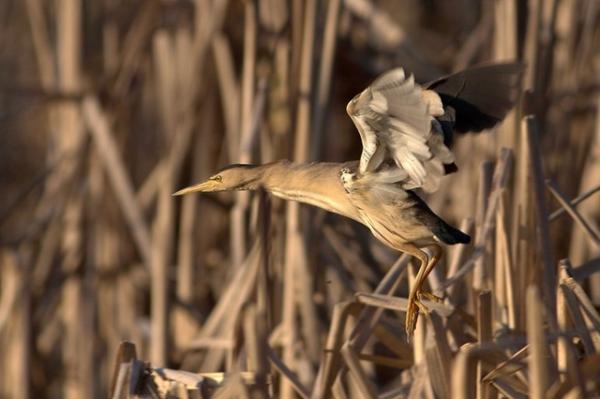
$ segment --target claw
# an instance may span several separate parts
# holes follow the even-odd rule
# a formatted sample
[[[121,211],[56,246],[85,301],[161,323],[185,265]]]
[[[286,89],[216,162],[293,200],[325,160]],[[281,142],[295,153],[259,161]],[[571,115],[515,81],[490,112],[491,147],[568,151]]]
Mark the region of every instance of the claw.
[[[420,300],[424,299],[428,300],[432,302],[441,303],[443,303],[444,299],[432,293],[424,291],[419,291],[417,294],[417,298]]]
[[[422,303],[420,299],[422,293],[419,291],[415,294],[416,298],[409,298],[409,302],[407,308],[405,323],[405,327],[406,333],[408,337],[412,336],[415,329],[419,314],[420,311],[424,314],[429,314],[429,309]]]
[[[408,337],[412,336],[415,329],[419,314],[419,313],[428,314],[430,313],[428,307],[421,301],[428,300],[432,302],[441,303],[443,302],[443,298],[437,296],[429,292],[423,291],[417,291],[415,294],[415,298],[409,298],[409,303],[407,309],[405,323],[405,327],[406,333]]]
[[[416,324],[419,310],[417,304],[413,302],[408,305],[406,314],[405,325],[406,337],[410,339],[414,331]]]

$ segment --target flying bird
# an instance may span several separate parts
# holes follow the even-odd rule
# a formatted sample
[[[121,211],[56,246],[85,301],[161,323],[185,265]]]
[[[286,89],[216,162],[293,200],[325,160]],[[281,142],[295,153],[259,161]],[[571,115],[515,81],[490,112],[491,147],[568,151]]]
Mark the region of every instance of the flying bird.
[[[420,301],[424,297],[436,299],[423,290],[424,281],[443,255],[442,244],[449,245],[470,243],[470,237],[436,215],[419,196],[418,190],[428,193],[436,191],[443,177],[458,170],[451,148],[455,133],[479,132],[491,128],[501,121],[517,101],[521,90],[521,79],[524,67],[517,62],[477,66],[439,79],[421,86],[400,67],[383,74],[348,103],[347,110],[360,135],[363,149],[359,160],[341,163],[323,162],[296,164],[283,160],[261,165],[229,165],[203,182],[178,191],[173,195],[181,195],[195,192],[212,192],[234,190],[254,190],[262,188],[280,198],[309,204],[352,219],[368,227],[376,238],[391,248],[413,255],[421,264],[409,293],[405,325],[406,332],[410,336],[414,330],[419,312],[428,310]],[[425,247],[430,249],[431,257],[425,251]]]

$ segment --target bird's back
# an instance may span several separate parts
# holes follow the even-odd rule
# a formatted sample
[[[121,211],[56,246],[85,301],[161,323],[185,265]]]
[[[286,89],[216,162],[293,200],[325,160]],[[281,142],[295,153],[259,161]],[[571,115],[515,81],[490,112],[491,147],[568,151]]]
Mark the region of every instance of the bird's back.
[[[409,190],[404,190],[399,183],[381,184],[363,178],[359,178],[347,185],[347,193],[352,203],[357,209],[362,221],[378,239],[393,248],[398,248],[407,243],[411,243],[420,246],[430,245],[438,241],[448,244],[466,243],[470,241],[470,237],[448,224],[435,214],[417,194]]]

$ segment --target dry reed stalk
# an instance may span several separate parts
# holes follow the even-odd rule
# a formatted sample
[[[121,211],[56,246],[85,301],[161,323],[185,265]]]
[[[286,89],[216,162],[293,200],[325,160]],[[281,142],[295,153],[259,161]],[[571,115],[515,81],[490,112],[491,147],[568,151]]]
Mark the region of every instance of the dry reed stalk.
[[[250,305],[245,310],[243,325],[245,345],[247,352],[247,366],[248,370],[255,373],[256,377],[256,384],[252,390],[252,398],[268,398],[269,396],[266,382],[268,374],[267,345],[266,326],[264,322],[265,314],[257,311],[255,305]]]
[[[169,320],[169,290],[168,277],[173,241],[174,202],[171,196],[175,186],[175,178],[179,175],[183,160],[187,154],[193,126],[192,100],[201,84],[202,79],[189,80],[189,75],[176,72],[188,69],[183,65],[177,65],[177,59],[184,61],[182,56],[177,57],[174,37],[165,31],[158,31],[154,37],[154,64],[157,70],[156,83],[160,97],[158,103],[165,140],[170,146],[169,151],[161,163],[165,163],[159,175],[159,185],[157,211],[153,225],[152,237],[153,245],[151,275],[151,361],[157,365],[167,364]],[[197,37],[196,44],[201,41],[197,50],[194,66],[200,69],[203,65],[202,55],[207,46]],[[181,120],[175,120],[175,116],[181,116]]]
[[[288,6],[287,2],[279,0],[261,0],[258,2],[259,8],[259,17],[262,25],[271,31],[279,32],[284,28],[284,24],[287,22],[288,16]]]
[[[127,398],[128,396],[127,387],[126,389],[129,372],[130,374],[131,365],[127,363],[122,363],[119,365],[119,369],[112,396],[110,397],[113,399],[118,399]]]
[[[7,280],[5,284],[14,283],[14,297],[10,297],[10,288],[8,296],[4,296],[4,289],[0,307],[12,314],[11,325],[2,328],[6,318],[0,319],[0,332],[9,332],[12,337],[8,341],[5,348],[6,358],[4,365],[9,372],[10,379],[7,383],[7,392],[12,398],[27,399],[31,397],[31,373],[32,312],[32,293],[28,286],[30,275],[29,265],[23,264],[24,258],[22,250],[18,252],[4,248],[0,252],[0,265],[2,265],[2,278]]]
[[[427,333],[425,354],[427,369],[430,375],[431,386],[437,397],[444,398],[449,398],[450,388],[450,368],[452,360],[452,352],[449,345],[442,319],[435,311],[427,316],[430,328],[427,329]]]
[[[582,333],[588,336],[593,345],[590,350],[589,354],[600,351],[600,316],[593,305],[593,304],[581,286],[567,273],[565,277],[561,282],[571,292],[578,303],[577,307],[580,307],[585,317],[585,323],[582,323]]]
[[[512,152],[507,149],[503,149],[494,171],[490,195],[489,204],[485,215],[482,232],[476,241],[474,250],[469,259],[465,261],[460,269],[454,274],[448,278],[440,285],[440,289],[446,289],[461,279],[472,270],[476,262],[484,253],[485,245],[490,238],[492,231],[493,224],[502,194],[506,188],[512,167]]]
[[[23,282],[19,277],[19,268],[14,254],[6,249],[2,249],[0,253],[0,257],[2,268],[2,275],[0,295],[0,333],[3,333],[9,323],[9,317],[12,313],[19,299],[19,291]]]
[[[334,306],[328,335],[322,357],[320,366],[310,397],[314,399],[324,398],[331,394],[331,390],[334,380],[335,374],[340,366],[340,352],[344,330],[348,317],[352,311],[352,307],[361,306],[351,300],[346,302],[338,303]]]
[[[94,396],[89,385],[73,372],[92,360],[87,359],[88,352],[81,350],[81,342],[82,331],[80,323],[82,312],[81,302],[82,286],[80,277],[67,278],[62,294],[62,315],[65,326],[65,340],[69,343],[63,346],[63,360],[67,369],[72,371],[65,376],[64,391],[65,397],[72,398],[84,396],[89,397]],[[74,92],[80,90],[81,82],[81,41],[82,33],[81,5],[78,0],[61,0],[56,4],[57,42],[56,56],[58,89],[64,92]],[[77,197],[66,198],[67,204],[65,210],[61,244],[64,257],[62,268],[67,274],[72,273],[80,267],[82,235],[81,226],[83,200]],[[60,153],[78,152],[81,147],[83,135],[79,105],[72,103],[56,106],[57,130],[55,139]],[[60,174],[57,174],[57,186],[61,186],[61,180],[75,175],[76,162],[64,163]]]
[[[529,393],[532,398],[537,399],[544,398],[549,385],[549,377],[547,367],[546,339],[545,339],[543,323],[544,310],[537,286],[530,286],[527,291],[527,300],[526,304],[527,316],[527,336],[530,349],[529,364],[530,378],[529,389]]]
[[[577,192],[584,192],[596,185],[600,178],[598,174],[600,154],[600,99],[596,99],[596,112],[595,129],[589,145],[589,150]],[[574,229],[571,237],[569,258],[576,264],[582,263],[587,255],[593,254],[597,254],[598,249],[590,248],[588,244],[584,242],[582,232],[577,229]],[[590,295],[594,304],[600,303],[600,289],[598,289],[600,278],[600,274],[596,274],[590,277]],[[588,202],[579,206],[579,212],[587,216],[597,216],[600,212],[598,205],[592,202]]]
[[[483,231],[483,225],[488,203],[491,186],[492,174],[492,163],[488,161],[484,161],[480,167],[477,196],[477,203],[475,219],[475,223],[476,227],[475,231],[476,241],[480,241],[479,237]],[[473,288],[478,291],[485,289],[490,289],[490,278],[491,269],[489,252],[489,243],[485,254],[476,261],[473,271]]]
[[[500,0],[494,2],[494,12],[493,59],[497,61],[510,61],[518,59],[517,30],[517,8],[515,0]],[[518,123],[515,115],[515,111],[511,111],[496,130],[497,144],[497,149],[507,148],[516,149],[517,145]]]
[[[183,197],[180,216],[179,241],[177,251],[177,280],[176,291],[177,299],[185,304],[192,304],[195,298],[195,283],[197,274],[194,263],[195,257],[195,247],[198,243],[198,238],[196,226],[198,221],[196,217],[198,213],[198,199],[193,196]],[[200,180],[205,170],[209,169],[210,153],[214,136],[212,132],[216,124],[214,115],[215,111],[215,101],[207,101],[207,105],[203,108],[201,117],[204,122],[201,130],[202,138],[196,137],[193,154],[197,154],[192,163],[192,169],[191,173],[194,181]],[[197,321],[178,308],[175,321],[175,341],[178,347],[185,346],[197,331],[199,327]],[[214,96],[208,95],[208,99],[213,100]]]
[[[547,312],[547,319],[551,327],[551,331],[556,331],[556,324],[555,303],[556,305],[555,289],[557,282],[556,264],[554,260],[554,256],[551,245],[550,233],[545,195],[544,180],[545,182],[540,146],[540,134],[536,119],[532,116],[527,116],[524,120],[524,124],[522,128],[527,137],[527,148],[533,180],[535,212],[536,214],[536,236],[539,237],[538,250],[541,261],[539,269],[544,278],[540,281]]]
[[[386,309],[404,312],[406,313],[408,301],[406,298],[396,297],[388,295],[372,294],[358,292],[355,294],[357,302],[369,306],[373,306],[382,309]],[[454,311],[453,307],[440,303],[427,300],[423,300],[422,303],[429,309],[436,312],[445,317],[450,316]]]
[[[402,27],[397,24],[388,16],[386,12],[380,9],[370,1],[366,0],[344,0],[344,4],[350,11],[366,21],[369,25],[368,28],[374,33],[374,42],[379,46],[385,49],[396,49],[401,45],[408,45],[408,38]],[[414,50],[411,45],[411,50]]]
[[[478,53],[489,41],[493,29],[494,17],[493,7],[491,6],[490,1],[484,1],[481,8],[481,14],[479,22],[475,29],[470,34],[466,39],[460,48],[455,58],[452,69],[455,73],[464,69],[468,66],[472,64]]]
[[[487,375],[483,377],[483,382],[491,382],[505,379],[509,377],[514,377],[513,386],[515,382],[521,383],[516,387],[525,393],[528,389],[526,384],[527,380],[522,372],[524,369],[526,364],[526,360],[529,355],[529,346],[525,345],[503,361],[498,362],[498,365],[491,370]]]
[[[340,351],[345,361],[350,373],[350,375],[357,387],[360,397],[367,398],[377,398],[377,392],[376,388],[365,373],[363,368],[360,364],[360,360],[356,352],[350,344],[346,343],[341,347]]]
[[[536,334],[553,345],[557,338],[557,361],[562,377],[556,379],[551,350],[547,360],[548,397],[584,397],[598,394],[594,381],[600,366],[600,317],[580,283],[595,292],[599,263],[593,238],[597,201],[580,202],[597,192],[596,141],[590,139],[600,124],[592,122],[593,68],[592,53],[597,7],[589,0],[568,8],[563,2],[501,0],[483,4],[465,0],[459,17],[450,12],[433,19],[432,29],[448,31],[440,21],[450,18],[462,30],[466,21],[478,19],[470,10],[482,9],[478,27],[470,32],[454,63],[443,54],[411,53],[425,65],[414,72],[425,76],[442,63],[449,65],[486,59],[488,42],[494,41],[493,59],[516,59],[518,32],[526,32],[527,83],[538,90],[532,104],[544,135],[517,134],[519,126],[512,115],[501,129],[498,141],[515,148],[517,168],[514,188],[509,180],[488,198],[481,190],[479,211],[475,247],[456,246],[447,264],[447,281],[432,274],[431,289],[448,300],[419,321],[419,344],[404,344],[399,319],[384,313],[386,308],[402,312],[406,305],[396,295],[405,266],[395,268],[370,295],[379,275],[361,255],[374,247],[359,233],[349,240],[320,217],[310,223],[324,231],[329,245],[309,247],[297,208],[286,226],[275,201],[272,230],[267,232],[263,206],[246,202],[241,217],[243,238],[261,236],[238,272],[223,290],[221,265],[230,254],[221,237],[228,230],[223,216],[230,203],[207,195],[202,230],[193,228],[197,198],[185,198],[180,211],[168,195],[175,183],[208,175],[225,158],[269,161],[286,155],[288,149],[311,160],[321,149],[319,130],[333,121],[325,111],[334,78],[336,108],[343,110],[342,97],[359,82],[402,58],[403,65],[411,69],[409,36],[424,49],[452,48],[455,35],[412,35],[422,24],[412,22],[405,32],[396,15],[408,6],[385,1],[351,0],[308,3],[294,0],[288,26],[287,3],[277,0],[243,3],[203,0],[173,4],[156,1],[122,6],[107,0],[104,15],[92,0],[77,24],[87,34],[65,37],[76,19],[61,8],[75,0],[59,0],[56,8],[28,0],[27,11],[33,44],[21,48],[34,51],[44,103],[49,102],[49,126],[54,134],[43,179],[44,191],[30,226],[7,244],[19,242],[19,263],[29,264],[29,251],[33,251],[28,325],[32,333],[29,364],[35,393],[72,392],[68,395],[106,396],[102,381],[110,364],[93,346],[113,348],[123,336],[137,342],[141,353],[146,353],[147,296],[168,298],[166,273],[175,237],[179,235],[177,296],[186,316],[206,322],[200,335],[181,348],[201,349],[199,365],[207,371],[221,370],[225,358],[235,373],[195,374],[172,370],[151,377],[160,383],[160,393],[146,381],[141,388],[149,395],[239,397],[267,396],[261,375],[267,354],[293,397],[363,397],[379,391],[381,397],[450,397],[462,372],[464,391],[477,390],[480,396],[526,397],[535,370],[524,360],[533,349],[524,345],[524,289],[533,278],[547,278],[536,270],[555,270],[551,256],[570,254],[577,268],[566,267],[556,287],[549,280],[537,286],[558,299],[545,304],[558,315],[558,325]],[[22,344],[12,350],[23,353],[25,339],[15,334],[20,323],[17,292],[10,274],[0,277],[0,342]],[[589,226],[588,232],[576,225],[571,244],[549,241],[547,225],[570,206],[571,214]],[[475,183],[465,179],[460,203],[438,201],[450,215],[470,216]],[[555,180],[565,206],[546,218],[544,178]],[[79,112],[83,112],[94,143],[90,156],[77,135]],[[57,363],[63,353],[77,375],[68,372],[65,385],[59,368],[41,371],[40,360]],[[90,40],[88,21],[104,20],[103,53]],[[104,148],[85,105],[97,98],[96,109],[104,123]],[[131,363],[122,391],[125,398],[144,369],[139,361]],[[90,78],[90,90],[98,90],[78,104],[80,63]],[[176,320],[175,331],[166,330],[167,305],[151,320],[166,336],[186,328]],[[559,167],[566,164],[585,169],[581,183],[565,177]],[[154,288],[138,262],[150,265],[151,250],[162,275],[154,273]],[[246,25],[223,24],[257,5],[259,9]],[[0,373],[3,390],[23,391],[10,377],[17,369]],[[218,155],[207,143],[218,139],[222,122],[228,137]],[[386,387],[381,366],[404,369]],[[234,59],[243,61],[242,85],[256,85],[250,90],[238,88]],[[472,306],[480,288],[494,288],[494,298],[484,294],[477,313]],[[328,158],[339,159],[355,149],[323,148]],[[271,345],[289,349],[289,364],[265,344],[267,334]],[[254,383],[237,371],[246,359],[253,369]],[[356,301],[336,308],[330,324],[323,317],[358,290]],[[564,237],[570,227],[569,221],[552,225],[556,237]],[[290,108],[297,102],[296,135],[290,134]],[[136,216],[146,234],[146,252],[136,236]],[[318,276],[308,265],[308,256],[326,266]],[[478,140],[469,149],[482,152],[493,138]],[[36,199],[37,189],[30,189],[14,203]],[[218,80],[221,107],[214,107],[213,85]],[[325,354],[320,349],[320,334],[329,328]],[[150,240],[145,218],[152,216],[155,240]],[[278,270],[285,244],[289,268]],[[337,41],[337,30],[342,24],[349,40]],[[159,112],[162,129],[153,129],[155,111]],[[379,248],[372,253],[380,264],[386,257]],[[242,60],[244,46],[256,55]],[[205,62],[211,47],[215,68]],[[152,39],[156,40],[156,60],[152,63]],[[458,348],[477,339],[477,348]],[[268,111],[269,124],[262,123],[264,106]],[[191,271],[201,264],[202,280]],[[323,358],[313,383],[313,367]],[[188,145],[197,126],[194,150]],[[468,272],[475,266],[474,288]],[[242,311],[244,302],[255,300],[248,310]],[[418,15],[423,5],[411,2]],[[312,84],[312,65],[319,80]],[[179,231],[171,228],[179,215]],[[29,60],[25,50],[16,59]],[[425,361],[414,366],[413,355]],[[263,309],[274,311],[262,320]],[[181,169],[189,159],[190,173]],[[520,14],[528,7],[529,21]],[[279,234],[287,228],[289,241]],[[272,64],[273,73],[260,71]],[[315,64],[314,50],[322,56]],[[336,44],[342,51],[334,57]]]
[[[502,322],[506,323],[511,328],[515,328],[515,307],[513,287],[513,267],[514,263],[512,259],[506,223],[506,195],[503,195],[500,200],[496,221],[495,278],[494,296],[497,314]]]
[[[419,317],[420,311],[416,316],[417,318],[412,337],[407,336],[407,341],[412,343],[414,350],[414,363],[418,365],[424,363],[425,357],[425,346],[426,332],[425,330],[426,326],[422,317]],[[414,262],[410,262],[408,270],[408,281],[409,293],[415,283],[418,267]]]
[[[25,3],[27,9],[29,25],[31,30],[32,39],[35,49],[37,63],[42,87],[48,90],[55,88],[56,84],[56,71],[54,65],[54,58],[51,51],[52,47],[49,37],[49,32],[40,0],[27,0]]]
[[[276,354],[273,350],[269,350],[268,355],[269,360],[273,367],[286,378],[282,380],[288,382],[293,390],[304,399],[308,399],[310,397],[310,393],[309,389],[305,387],[293,370],[289,369],[286,365]]]
[[[103,69],[103,73],[108,76],[115,76],[118,69],[120,56],[119,39],[119,27],[115,19],[108,17],[105,21],[102,27],[102,47]],[[104,12],[109,15],[117,10],[116,2],[106,1],[104,5]]]
[[[462,346],[454,358],[452,366],[451,393],[452,398],[458,397],[467,399],[476,397],[476,388],[474,383],[476,372],[476,360],[486,360],[486,357],[501,355],[504,348],[498,344],[489,342],[484,344],[477,344],[471,343]]]
[[[468,246],[460,245],[461,246],[456,246],[449,256],[446,278],[447,280],[458,272],[460,266],[464,261],[467,254]],[[464,219],[461,223],[460,230],[470,235],[472,234],[474,227],[474,220],[470,219]],[[449,302],[452,304],[456,303],[457,299],[457,290],[458,284],[447,288]],[[442,295],[444,291],[441,282],[433,293],[437,295]]]
[[[154,27],[154,21],[160,9],[158,2],[148,2],[145,6],[140,8],[123,41],[121,55],[121,60],[112,90],[116,98],[122,98],[125,94],[128,87],[136,71],[140,66],[142,52],[151,34]]]
[[[205,322],[199,335],[202,338],[207,338],[215,336],[225,336],[228,340],[233,340],[233,335],[235,331],[234,327],[244,302],[252,295],[256,280],[260,267],[260,254],[261,242],[256,242],[251,249],[242,266],[239,273],[234,275],[230,283],[227,288],[221,296],[217,305],[211,313],[209,318]],[[220,350],[213,350],[206,355],[202,362],[200,370],[212,371],[218,368],[222,363],[225,354]]]
[[[525,75],[524,88],[537,94],[539,91],[536,82],[539,71],[540,53],[540,38],[544,3],[539,0],[530,0],[529,4],[527,29],[525,47],[525,57],[528,67]]]
[[[491,341],[493,332],[492,317],[492,297],[490,291],[483,291],[478,295],[477,308],[477,339],[480,344]],[[486,399],[491,397],[491,391],[488,385],[482,382],[485,372],[483,362],[480,361],[477,366],[477,375],[476,380],[477,398]]]
[[[112,398],[116,394],[117,386],[119,382],[122,366],[123,364],[127,364],[137,359],[137,352],[136,348],[134,344],[130,342],[125,341],[120,343],[118,348],[110,385],[109,394]]]
[[[592,223],[583,216],[571,205],[560,191],[555,182],[548,180],[546,184],[548,188],[555,198],[561,205],[565,211],[569,214],[581,229],[586,233],[590,245],[600,250],[600,233],[596,229]]]
[[[293,347],[293,343],[297,336],[297,326],[295,320],[298,305],[302,317],[307,354],[311,360],[316,361],[319,357],[318,327],[316,323],[316,316],[310,296],[310,290],[307,284],[310,273],[307,263],[304,239],[301,233],[302,229],[299,220],[299,205],[295,202],[287,205],[286,224],[286,233],[287,241],[285,257],[283,291],[284,289],[282,322],[287,335],[287,341],[283,351],[283,361],[293,370],[297,368]],[[309,0],[305,3],[299,73],[299,90],[301,95],[297,105],[294,151],[294,161],[299,163],[306,162],[309,156],[311,110],[312,65],[317,5],[315,0]],[[288,399],[292,397],[291,385],[284,379],[281,386],[280,395],[281,399]]]
[[[254,110],[253,106],[255,91],[255,73],[257,39],[256,10],[254,2],[244,2],[244,48],[240,94],[240,122],[239,126],[240,132],[236,159],[241,163],[251,163],[251,152],[244,145],[252,131],[251,127]],[[249,197],[248,193],[236,193],[236,201],[231,213],[231,227],[230,231],[232,248],[231,252],[232,264],[234,268],[238,267],[246,253],[246,240],[245,235],[247,230],[245,216],[246,211],[248,207]]]
[[[600,185],[598,185],[581,194],[569,201],[568,204],[571,207],[575,208],[576,206],[592,196],[596,193],[600,191]],[[555,220],[565,213],[567,213],[567,207],[561,207],[549,215],[549,221],[551,222]]]
[[[350,336],[345,345],[351,347],[353,351],[360,353],[366,344],[383,313],[384,309],[380,308],[374,309],[366,308],[360,312],[355,326],[352,330]],[[393,295],[397,289],[406,270],[410,257],[404,253],[394,264],[380,282],[374,292],[376,294]],[[347,370],[345,366],[337,370],[331,370],[334,374],[332,381],[341,381],[344,377]],[[346,356],[353,362],[351,354]]]
[[[151,245],[149,229],[139,206],[136,202],[135,195],[123,161],[120,156],[108,120],[95,97],[87,97],[82,104],[82,111],[85,122],[95,144],[116,196],[119,202],[124,216],[127,221],[135,242],[146,267],[150,270],[151,252]]]
[[[566,390],[565,386],[579,386],[579,396],[586,390],[583,387],[582,377],[577,364],[575,349],[571,340],[564,336],[558,338],[557,347],[557,367],[561,378],[554,383],[549,390],[548,396],[553,397],[560,397],[557,392],[561,389]],[[572,330],[573,323],[578,329],[582,322],[581,316],[573,307],[573,299],[567,289],[561,283],[557,295],[557,313],[560,332],[566,335],[568,331]],[[565,259],[560,262],[559,280],[562,282],[569,278],[569,271],[571,268],[569,261]],[[591,347],[591,339],[584,334],[581,338],[587,346],[588,351]]]
[[[229,42],[225,36],[221,33],[217,33],[212,43],[213,55],[219,84],[221,104],[223,109],[225,129],[225,136],[228,143],[227,147],[229,151],[229,159],[233,160],[238,158],[238,143],[240,142],[239,125],[239,119],[238,115],[240,114],[238,81],[234,70],[233,61]]]
[[[173,62],[175,59],[175,51],[172,35],[164,29],[160,29],[153,35],[153,65],[156,70],[156,91],[157,107],[164,132],[170,132],[174,129],[177,106],[175,88],[177,76],[176,68]]]
[[[341,239],[341,237],[329,226],[325,226],[323,231],[326,239],[327,239],[345,267],[347,271],[353,275],[356,281],[356,287],[360,290],[368,290],[370,286],[367,282],[371,283],[376,281],[376,276],[372,269],[362,261],[358,255],[349,249]]]
[[[311,159],[318,159],[321,152],[321,148],[323,143],[323,132],[325,127],[324,123],[329,101],[334,60],[336,50],[338,23],[341,5],[341,0],[330,0],[328,3],[324,35],[317,82],[315,105],[312,127],[313,133],[311,149],[310,148]]]

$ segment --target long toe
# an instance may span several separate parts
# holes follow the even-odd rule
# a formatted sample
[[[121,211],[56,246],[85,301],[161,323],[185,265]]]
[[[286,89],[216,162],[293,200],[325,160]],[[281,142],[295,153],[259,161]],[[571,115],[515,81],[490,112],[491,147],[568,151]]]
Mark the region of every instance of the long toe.
[[[416,323],[416,319],[418,316],[418,308],[414,301],[409,300],[406,313],[405,324],[405,329],[407,337],[410,338],[414,331],[414,327]]]
[[[432,302],[441,303],[443,303],[443,298],[426,291],[419,291],[417,294],[417,298],[420,300],[428,300]]]
[[[426,314],[426,315],[430,313],[430,311],[426,305],[422,301],[422,299],[427,299],[436,302],[441,302],[443,298],[440,298],[430,293],[421,291],[417,291],[414,298],[409,297],[409,302],[407,308],[405,323],[405,327],[406,331],[408,337],[412,336],[415,329],[419,314],[420,313]]]

